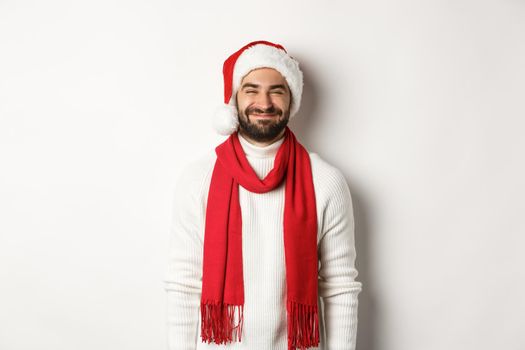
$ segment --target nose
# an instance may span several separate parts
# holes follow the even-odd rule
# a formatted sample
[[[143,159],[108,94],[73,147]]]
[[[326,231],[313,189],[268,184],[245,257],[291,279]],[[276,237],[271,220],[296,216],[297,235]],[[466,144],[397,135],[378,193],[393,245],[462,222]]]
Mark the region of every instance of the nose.
[[[265,109],[270,108],[272,105],[272,101],[270,95],[267,93],[261,92],[263,93],[257,94],[259,95],[256,102],[257,102],[257,105],[261,107],[259,108]]]

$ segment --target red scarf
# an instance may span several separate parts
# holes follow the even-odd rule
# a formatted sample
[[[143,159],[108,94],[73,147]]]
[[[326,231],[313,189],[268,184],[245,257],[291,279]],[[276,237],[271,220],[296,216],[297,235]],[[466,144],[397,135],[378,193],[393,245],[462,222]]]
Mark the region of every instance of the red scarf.
[[[239,185],[251,192],[264,193],[273,190],[285,180],[285,198],[283,227],[286,269],[288,345],[289,350],[302,349],[317,346],[319,342],[318,300],[317,218],[315,196],[309,154],[287,126],[284,139],[275,156],[273,168],[264,179],[260,180],[247,160],[238,138],[238,132],[234,132],[230,137],[216,148],[217,159],[214,167],[208,196],[205,226],[201,307],[201,336],[203,342],[214,342],[218,344],[229,342],[234,338],[241,340],[244,298],[242,256],[242,230],[241,209],[239,201]],[[238,315],[238,325],[234,325],[236,311]]]

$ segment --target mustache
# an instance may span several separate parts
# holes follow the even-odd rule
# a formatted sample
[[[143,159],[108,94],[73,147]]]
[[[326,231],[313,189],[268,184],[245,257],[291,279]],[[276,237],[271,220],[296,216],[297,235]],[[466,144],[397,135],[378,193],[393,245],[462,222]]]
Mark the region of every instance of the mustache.
[[[246,114],[258,113],[259,114],[275,114],[282,115],[282,110],[279,109],[274,106],[272,106],[266,109],[254,108],[249,108],[246,110]]]

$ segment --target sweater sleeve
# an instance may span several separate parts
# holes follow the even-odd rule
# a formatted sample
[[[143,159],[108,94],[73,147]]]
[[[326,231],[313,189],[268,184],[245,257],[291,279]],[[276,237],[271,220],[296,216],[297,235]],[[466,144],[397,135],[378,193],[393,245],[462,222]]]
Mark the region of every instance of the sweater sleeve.
[[[172,214],[168,250],[168,262],[164,280],[164,288],[167,293],[167,341],[169,350],[195,350],[198,336],[198,323],[202,277],[202,243],[199,236],[199,231],[201,227],[201,210],[199,204],[199,184],[189,166],[183,172],[176,184],[172,208]]]
[[[352,201],[350,191],[343,174],[337,169],[333,167],[333,171],[326,179],[326,183],[329,193],[324,215],[321,237],[318,248],[320,264],[319,275],[319,294],[323,301],[327,350],[354,350],[356,345],[358,301],[358,295],[362,288],[362,284],[355,280],[358,274],[355,265],[356,253],[354,239],[354,221]]]

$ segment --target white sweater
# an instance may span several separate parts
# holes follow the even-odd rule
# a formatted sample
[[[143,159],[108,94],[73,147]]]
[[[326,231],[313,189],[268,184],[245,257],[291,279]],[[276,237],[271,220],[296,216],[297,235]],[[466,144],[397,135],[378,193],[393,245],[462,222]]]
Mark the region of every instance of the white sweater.
[[[207,196],[216,155],[214,150],[184,168],[176,184],[167,266],[164,283],[167,296],[168,350],[226,349],[267,350],[287,350],[286,291],[286,275],[283,236],[284,182],[274,190],[263,194],[251,193],[239,185],[239,197],[242,214],[242,243],[244,290],[245,297],[242,341],[225,344],[203,343],[200,336],[200,301],[202,281],[202,262],[205,216]],[[331,350],[355,350],[357,324],[358,296],[362,286],[356,279],[353,208],[349,188],[341,172],[321,159],[317,154],[309,152],[311,161],[318,217],[318,254],[320,262],[318,288],[319,300],[320,346],[312,349]],[[261,180],[272,169],[274,157],[284,138],[266,147],[255,146],[239,135],[240,141],[249,162]]]

